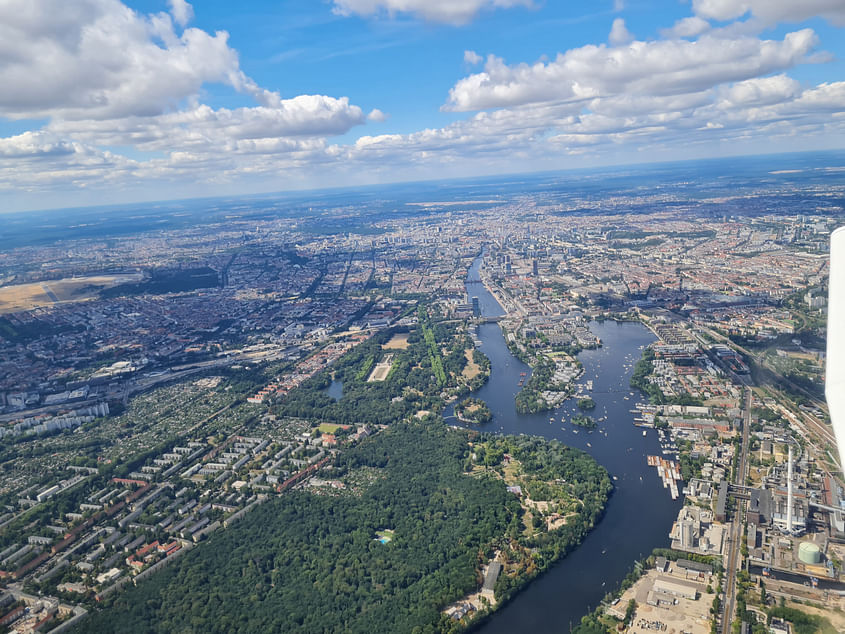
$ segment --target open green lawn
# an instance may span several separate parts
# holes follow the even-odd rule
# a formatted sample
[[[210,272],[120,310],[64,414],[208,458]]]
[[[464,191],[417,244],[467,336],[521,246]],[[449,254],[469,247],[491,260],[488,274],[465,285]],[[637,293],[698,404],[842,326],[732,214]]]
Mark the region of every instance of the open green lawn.
[[[323,423],[317,428],[321,433],[334,434],[340,429],[344,428],[346,426],[342,425],[329,423]]]

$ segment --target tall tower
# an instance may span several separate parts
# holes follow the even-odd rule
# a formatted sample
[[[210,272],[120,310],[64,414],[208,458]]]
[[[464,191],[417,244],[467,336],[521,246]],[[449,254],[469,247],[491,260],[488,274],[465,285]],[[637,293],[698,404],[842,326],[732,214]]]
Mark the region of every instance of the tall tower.
[[[791,445],[788,451],[788,461],[787,502],[786,521],[787,533],[793,533],[793,450]]]
[[[684,548],[692,549],[694,546],[694,531],[693,522],[690,520],[685,520],[681,522],[681,543]]]

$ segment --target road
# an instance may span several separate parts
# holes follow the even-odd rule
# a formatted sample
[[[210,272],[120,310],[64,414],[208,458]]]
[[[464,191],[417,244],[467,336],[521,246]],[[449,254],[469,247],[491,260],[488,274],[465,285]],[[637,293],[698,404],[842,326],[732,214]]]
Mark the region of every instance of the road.
[[[722,625],[721,631],[725,634],[729,632],[735,609],[736,595],[736,579],[738,558],[741,546],[740,541],[742,537],[742,519],[745,501],[736,499],[737,509],[732,518],[731,523],[728,546],[728,564],[725,570],[726,579],[725,592],[725,600],[723,604]],[[746,387],[746,401],[743,422],[742,443],[737,468],[734,479],[734,484],[744,484],[746,475],[748,450],[751,422],[752,392],[750,388]]]

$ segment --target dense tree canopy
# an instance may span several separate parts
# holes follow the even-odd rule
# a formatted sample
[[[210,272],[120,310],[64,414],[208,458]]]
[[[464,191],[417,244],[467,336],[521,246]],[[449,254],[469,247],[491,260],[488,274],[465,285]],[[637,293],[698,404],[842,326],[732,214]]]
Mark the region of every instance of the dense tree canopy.
[[[306,631],[383,632],[446,631],[459,626],[440,613],[445,606],[479,587],[479,563],[487,560],[494,548],[523,543],[525,554],[536,548],[536,564],[496,589],[505,595],[578,542],[599,517],[610,488],[606,472],[587,455],[554,442],[530,438],[500,438],[487,443],[498,461],[508,449],[518,455],[526,472],[539,478],[566,479],[585,502],[584,512],[564,530],[554,531],[527,542],[511,539],[521,531],[523,508],[494,473],[470,476],[463,468],[470,457],[469,432],[449,429],[438,422],[399,423],[338,456],[330,476],[345,481],[361,481],[360,474],[367,473],[367,485],[332,495],[296,490],[261,505],[238,524],[213,535],[208,543],[186,554],[167,569],[112,600],[111,605],[82,624],[82,630],[104,632],[253,632]],[[377,538],[381,531],[391,531],[392,540],[382,544]]]

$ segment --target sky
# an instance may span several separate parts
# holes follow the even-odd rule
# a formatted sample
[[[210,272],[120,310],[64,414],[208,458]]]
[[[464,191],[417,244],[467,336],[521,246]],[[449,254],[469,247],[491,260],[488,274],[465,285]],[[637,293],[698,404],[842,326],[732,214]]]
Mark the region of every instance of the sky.
[[[0,0],[0,212],[305,189],[712,157],[845,148],[845,0],[413,0],[160,0]]]

